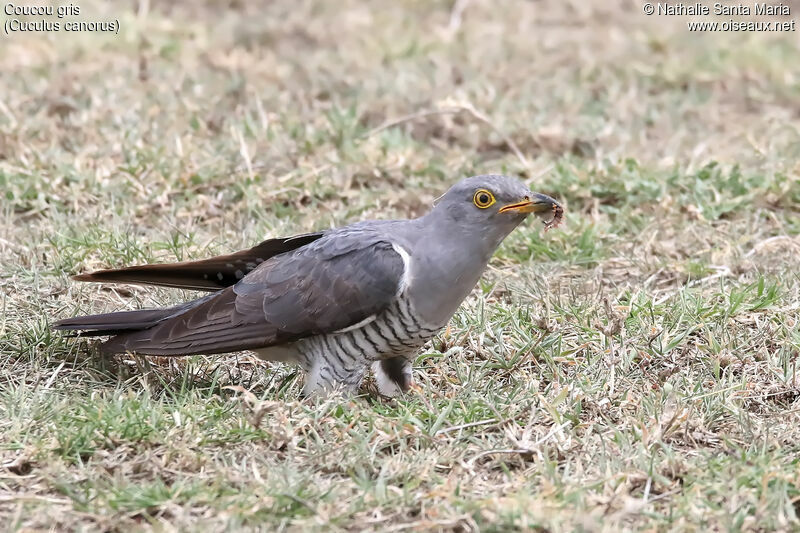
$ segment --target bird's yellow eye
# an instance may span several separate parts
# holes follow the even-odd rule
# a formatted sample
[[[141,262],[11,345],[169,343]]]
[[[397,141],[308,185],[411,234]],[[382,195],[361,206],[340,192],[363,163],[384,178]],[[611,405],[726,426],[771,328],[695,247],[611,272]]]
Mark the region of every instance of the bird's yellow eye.
[[[493,194],[487,190],[483,189],[478,189],[475,193],[473,197],[473,203],[479,208],[484,209],[489,207],[494,204],[496,200]]]

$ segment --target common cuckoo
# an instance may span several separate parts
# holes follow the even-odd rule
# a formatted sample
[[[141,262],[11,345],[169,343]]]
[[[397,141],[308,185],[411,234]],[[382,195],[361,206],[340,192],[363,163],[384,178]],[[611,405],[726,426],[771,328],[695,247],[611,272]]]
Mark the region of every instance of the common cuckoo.
[[[393,396],[413,386],[411,364],[418,349],[443,328],[476,284],[498,245],[531,212],[544,219],[547,229],[560,223],[564,210],[553,198],[530,191],[521,181],[501,175],[484,175],[463,179],[448,190],[425,216],[411,220],[366,221],[339,228],[285,238],[269,239],[248,250],[204,260],[167,264],[151,264],[78,275],[73,278],[82,281],[119,282],[212,291],[204,297],[168,308],[119,312],[66,319],[53,324],[56,330],[79,330],[81,336],[112,336],[101,345],[101,352],[168,356],[223,353],[251,349],[262,359],[295,363],[306,371],[305,395],[341,386],[350,391],[357,390],[368,369],[372,366],[381,395]]]

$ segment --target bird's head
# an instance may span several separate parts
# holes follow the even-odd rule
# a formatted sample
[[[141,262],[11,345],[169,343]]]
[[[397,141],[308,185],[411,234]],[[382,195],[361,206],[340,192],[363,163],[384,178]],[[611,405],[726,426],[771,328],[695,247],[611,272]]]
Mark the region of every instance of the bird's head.
[[[563,207],[554,199],[543,194],[532,192],[527,186],[517,179],[501,175],[482,175],[464,179],[453,186],[443,195],[437,201],[431,215],[454,223],[473,235],[482,235],[487,244],[493,243],[497,244],[532,212],[544,221],[546,230],[557,226],[563,218]]]

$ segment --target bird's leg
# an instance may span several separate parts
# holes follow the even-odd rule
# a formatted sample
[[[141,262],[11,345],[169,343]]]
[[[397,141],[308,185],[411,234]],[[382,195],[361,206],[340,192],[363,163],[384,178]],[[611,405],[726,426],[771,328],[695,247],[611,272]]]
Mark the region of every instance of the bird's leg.
[[[376,379],[379,393],[384,396],[391,397],[397,396],[402,392],[407,392],[414,384],[411,361],[401,356],[397,356],[372,363]]]

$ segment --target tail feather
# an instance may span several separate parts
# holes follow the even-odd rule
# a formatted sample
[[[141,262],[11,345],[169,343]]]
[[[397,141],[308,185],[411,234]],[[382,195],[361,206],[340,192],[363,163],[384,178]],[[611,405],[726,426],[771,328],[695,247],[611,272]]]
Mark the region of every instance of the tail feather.
[[[114,335],[119,332],[146,329],[175,314],[176,308],[167,308],[165,309],[151,309],[119,312],[82,316],[61,320],[54,323],[52,327],[56,330],[81,331],[80,336]]]
[[[104,270],[72,276],[75,280],[93,282],[117,282],[180,288],[204,291],[218,291],[234,284],[264,261],[276,255],[290,251],[306,245],[321,237],[324,233],[318,232],[286,238],[269,239],[247,250],[202,260],[165,264],[148,264],[116,269]]]
[[[150,328],[167,319],[180,314],[213,298],[216,294],[210,294],[201,298],[171,307],[156,309],[150,309],[116,312],[92,315],[81,316],[59,320],[52,325],[52,329],[63,331],[80,331],[79,336],[97,336],[116,335],[122,333],[145,330]]]

